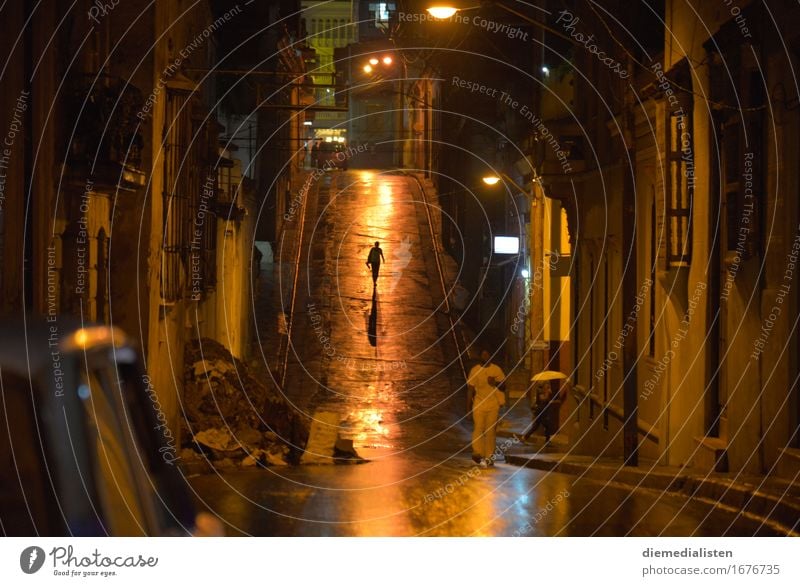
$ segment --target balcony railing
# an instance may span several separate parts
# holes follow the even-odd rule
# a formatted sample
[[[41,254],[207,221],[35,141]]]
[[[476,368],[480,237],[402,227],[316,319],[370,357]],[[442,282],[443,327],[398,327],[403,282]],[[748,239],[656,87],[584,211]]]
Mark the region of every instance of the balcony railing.
[[[67,156],[65,171],[68,180],[82,184],[91,179],[96,191],[136,190],[145,185],[146,175],[142,169],[142,150],[144,143],[140,118],[145,102],[138,88],[119,78],[87,75],[79,78],[68,90],[64,105],[66,119],[76,121],[68,137]]]

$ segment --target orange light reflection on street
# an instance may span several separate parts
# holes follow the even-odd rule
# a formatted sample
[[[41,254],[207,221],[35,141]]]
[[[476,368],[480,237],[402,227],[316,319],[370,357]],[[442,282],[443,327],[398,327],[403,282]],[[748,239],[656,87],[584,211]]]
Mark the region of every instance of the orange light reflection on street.
[[[393,201],[392,197],[393,193],[391,186],[387,183],[381,182],[378,187],[378,191],[381,204],[386,205],[391,205]]]
[[[362,445],[366,442],[372,447],[391,447],[390,445],[374,442],[375,436],[386,438],[390,435],[390,429],[383,424],[383,415],[381,410],[373,408],[366,408],[351,412],[348,419],[354,422],[354,425],[363,431],[356,434],[355,439]],[[369,436],[373,436],[371,440]]]

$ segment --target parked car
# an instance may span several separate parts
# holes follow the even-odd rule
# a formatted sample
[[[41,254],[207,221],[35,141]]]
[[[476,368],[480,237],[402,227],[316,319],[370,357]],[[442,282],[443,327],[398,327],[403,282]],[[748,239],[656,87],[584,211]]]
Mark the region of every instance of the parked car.
[[[343,170],[347,170],[348,166],[348,157],[344,143],[334,142],[322,142],[319,147],[317,154],[317,167],[327,169],[337,168]]]
[[[103,325],[84,326],[65,316],[51,321],[29,319],[0,322],[0,423],[4,437],[0,444],[0,527],[6,535],[84,536],[187,535],[202,533],[221,534],[221,523],[206,513],[197,516],[187,486],[177,467],[174,439],[165,431],[164,416],[134,348],[121,330]]]

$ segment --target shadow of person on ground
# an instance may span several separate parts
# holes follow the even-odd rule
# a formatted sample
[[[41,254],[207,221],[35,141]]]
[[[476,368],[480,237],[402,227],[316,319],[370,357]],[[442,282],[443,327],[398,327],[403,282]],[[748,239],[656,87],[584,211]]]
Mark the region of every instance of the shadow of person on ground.
[[[377,345],[377,321],[378,307],[377,288],[373,288],[372,301],[371,308],[368,320],[368,324],[367,333],[369,342],[371,346],[376,347]]]

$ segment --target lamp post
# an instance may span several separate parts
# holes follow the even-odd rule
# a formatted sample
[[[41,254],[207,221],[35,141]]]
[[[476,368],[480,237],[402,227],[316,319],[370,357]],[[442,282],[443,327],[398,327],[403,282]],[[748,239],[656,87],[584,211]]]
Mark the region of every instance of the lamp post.
[[[531,205],[531,240],[529,244],[533,282],[530,297],[531,301],[530,322],[532,344],[531,361],[531,368],[534,373],[544,369],[545,361],[544,351],[549,347],[543,339],[544,317],[544,299],[542,282],[537,282],[545,269],[543,244],[544,224],[544,195],[542,186],[535,169],[533,169],[534,177],[530,191],[519,185],[505,173],[484,177],[483,182],[490,186],[498,184],[501,180],[515,187],[530,197]],[[425,10],[436,20],[446,20],[460,12],[478,9],[487,5],[499,8],[532,25],[554,36],[567,41],[574,45],[579,45],[573,38],[549,26],[543,21],[526,15],[502,2],[495,1],[487,2],[466,2],[462,0],[432,0],[432,4]]]
[[[394,124],[401,136],[400,146],[395,148],[393,156],[395,166],[402,167],[404,163],[406,143],[404,119],[405,81],[408,77],[406,62],[395,49],[387,52],[373,51],[371,56],[359,66],[362,74],[377,83],[385,81],[384,74],[388,72],[400,70],[403,74],[391,82],[398,88],[394,93]]]
[[[447,19],[451,17],[456,14],[459,10],[457,7],[448,5],[434,5],[427,8],[426,10],[433,18],[438,19]]]
[[[531,224],[529,248],[533,282],[530,288],[530,311],[528,315],[531,344],[530,352],[531,362],[530,368],[532,373],[541,371],[545,369],[545,351],[549,348],[544,339],[544,316],[543,273],[545,269],[543,240],[544,218],[544,192],[538,176],[534,170],[534,177],[529,190],[519,184],[505,173],[483,176],[482,181],[489,186],[495,186],[502,181],[513,186],[530,198],[530,220]]]
[[[530,17],[519,11],[501,2],[488,2],[490,6],[498,7],[528,23],[538,27],[557,37],[570,42],[571,44],[580,45],[577,41],[569,36],[547,25],[541,21]],[[442,1],[428,7],[426,10],[435,20],[447,20],[459,12],[476,9],[482,7],[478,5],[463,7],[458,6],[451,2]]]

